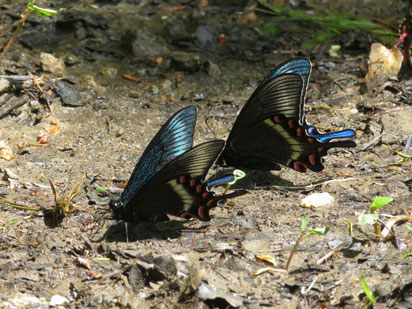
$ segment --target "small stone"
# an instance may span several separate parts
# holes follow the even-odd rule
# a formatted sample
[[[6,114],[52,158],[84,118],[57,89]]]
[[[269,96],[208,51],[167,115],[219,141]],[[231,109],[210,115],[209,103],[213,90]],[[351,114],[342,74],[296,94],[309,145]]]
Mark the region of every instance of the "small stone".
[[[309,208],[314,207],[319,207],[327,205],[332,204],[334,200],[333,196],[326,192],[322,192],[324,193],[314,193],[307,196],[303,199],[302,200],[300,205],[303,207]]]
[[[210,60],[208,60],[205,65],[206,67],[207,74],[211,76],[219,75],[221,72],[219,66]]]
[[[104,67],[100,70],[100,74],[107,77],[112,78],[116,77],[118,73],[118,70],[116,68],[112,67]]]
[[[8,160],[8,161],[13,159],[14,157],[13,152],[10,146],[7,145],[6,141],[0,141],[0,158],[5,159],[3,160]]]
[[[61,78],[64,77],[65,73],[65,65],[63,60],[54,56],[54,55],[47,53],[42,52],[40,55],[40,59],[43,71],[52,73],[57,77]]]
[[[56,90],[57,94],[61,97],[63,105],[73,106],[77,107],[78,106],[82,106],[83,104],[81,97],[79,93],[75,87],[73,85],[66,81],[61,80],[57,80],[56,83]]]
[[[66,64],[66,65],[71,66],[76,64],[80,62],[80,60],[76,55],[69,53],[65,55],[64,55],[63,59]]]
[[[69,300],[67,298],[60,295],[53,295],[51,298],[50,302],[50,306],[54,306],[52,307],[64,305],[65,303],[69,303]]]
[[[7,79],[3,78],[1,78],[0,81],[0,93],[6,92],[10,87],[10,83]]]
[[[152,85],[150,89],[151,93],[154,94],[158,94],[159,93],[159,89],[154,85]]]
[[[172,86],[172,82],[170,80],[166,80],[161,84],[161,88],[164,90],[170,90]]]

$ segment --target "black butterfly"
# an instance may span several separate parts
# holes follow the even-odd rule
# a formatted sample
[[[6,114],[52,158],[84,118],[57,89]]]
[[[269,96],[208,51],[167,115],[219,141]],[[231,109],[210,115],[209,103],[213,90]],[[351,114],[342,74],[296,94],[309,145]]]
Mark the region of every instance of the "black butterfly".
[[[137,164],[119,200],[111,203],[112,210],[115,218],[129,222],[135,222],[153,220],[166,214],[170,214],[187,218],[197,218],[203,221],[210,221],[209,210],[217,205],[217,201],[236,195],[230,194],[215,196],[213,192],[208,191],[208,184],[203,181],[208,171],[224,147],[224,140],[215,140],[204,143],[192,148],[194,126],[196,121],[196,109],[191,106],[178,111],[167,121],[149,144]]]
[[[337,147],[356,147],[355,141],[330,141],[337,138],[347,138],[356,135],[352,129],[324,134],[320,133],[315,127],[308,124],[304,115],[304,104],[311,68],[311,62],[305,58],[299,58],[286,61],[275,68],[258,86],[241,111],[235,122],[227,140],[225,148],[219,158],[219,162],[224,161],[231,166],[265,170],[280,170],[279,163],[292,168],[300,172],[304,172],[308,169],[317,172],[323,170],[322,157],[327,155],[329,149]]]

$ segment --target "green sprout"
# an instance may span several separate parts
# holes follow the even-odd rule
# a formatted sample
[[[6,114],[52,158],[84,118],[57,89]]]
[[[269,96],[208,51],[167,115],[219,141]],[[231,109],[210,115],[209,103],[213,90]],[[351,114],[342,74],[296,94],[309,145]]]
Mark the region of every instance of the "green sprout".
[[[402,256],[404,258],[411,256],[412,256],[412,252],[410,252]]]
[[[32,13],[36,13],[39,17],[49,17],[54,16],[60,13],[64,10],[63,8],[58,10],[49,9],[45,8],[38,7],[38,6],[34,4],[36,0],[31,0],[27,5],[27,9],[21,14],[21,18],[13,35],[11,39],[8,41],[0,55],[0,60],[2,60],[4,56],[10,48],[16,39],[23,26],[25,22],[30,16]]]
[[[44,17],[48,17],[55,16],[62,12],[64,9],[65,8],[58,9],[60,10],[55,10],[46,8],[42,8],[34,4],[37,1],[35,0],[31,0],[27,6],[28,9],[36,13],[39,17],[43,18]],[[21,17],[24,17],[24,13],[23,13]]]
[[[377,212],[378,209],[383,207],[394,200],[390,197],[378,197],[373,199],[369,208],[371,212],[370,214],[366,214],[362,215],[361,220],[360,218],[359,224],[364,225],[369,224],[367,225],[372,225],[374,226],[375,234],[378,236],[382,235],[381,234],[381,228],[378,222],[379,216]]]
[[[365,306],[367,307],[371,306],[374,302],[375,303],[378,298],[379,297],[374,297],[373,294],[372,290],[369,288],[365,280],[363,274],[360,279],[361,284],[366,296],[369,299],[369,303]]]
[[[301,230],[300,235],[292,249],[292,250],[285,266],[285,269],[288,270],[289,266],[294,255],[297,249],[299,244],[305,239],[313,235],[326,235],[330,229],[330,226],[328,226],[320,228],[315,228],[310,230],[310,232],[307,232],[307,218],[306,214],[302,216],[301,221]]]

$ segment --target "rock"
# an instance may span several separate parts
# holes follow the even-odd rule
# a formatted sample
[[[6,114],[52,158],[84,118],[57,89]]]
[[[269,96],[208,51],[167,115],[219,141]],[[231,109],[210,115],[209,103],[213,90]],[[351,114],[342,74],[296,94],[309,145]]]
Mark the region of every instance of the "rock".
[[[121,38],[121,47],[123,51],[134,56],[144,60],[154,60],[158,56],[168,54],[169,50],[168,45],[164,39],[151,32],[147,29],[143,27],[137,31],[134,29],[128,29],[125,33]]]
[[[50,306],[54,307],[57,306],[61,306],[67,303],[69,303],[69,300],[67,298],[60,295],[53,295],[51,298],[50,302]]]
[[[55,89],[57,93],[61,98],[64,105],[76,107],[84,105],[83,104],[80,94],[74,86],[68,82],[63,80],[57,80]]]
[[[80,61],[80,59],[75,55],[71,53],[68,53],[64,55],[63,59],[66,65],[71,66],[79,63]]]
[[[103,94],[106,90],[106,88],[98,84],[95,80],[93,76],[89,75],[85,75],[79,79],[78,84],[79,85],[81,85],[81,89],[88,90],[92,90],[96,91],[99,95]]]
[[[0,158],[5,159],[3,160],[8,160],[8,161],[13,159],[14,157],[13,152],[10,146],[7,145],[6,141],[0,141]]]
[[[118,74],[118,70],[116,68],[112,67],[104,67],[100,70],[100,74],[106,77],[111,78],[115,78]]]
[[[208,60],[205,65],[206,70],[208,75],[212,76],[219,75],[221,72],[219,66],[210,60]]]
[[[1,78],[0,81],[0,93],[2,93],[8,91],[10,87],[10,83],[7,79],[3,78]]]
[[[63,60],[55,57],[54,55],[47,53],[42,52],[40,55],[40,61],[42,66],[42,70],[45,72],[49,72],[54,74],[55,76],[60,78],[64,77],[65,73],[65,65]]]
[[[331,204],[334,202],[334,198],[329,193],[325,192],[321,193],[314,193],[309,195],[302,199],[300,206],[308,208],[315,207],[319,207]]]
[[[177,70],[181,70],[191,72],[196,72],[202,70],[204,67],[206,62],[198,55],[193,53],[189,53],[180,51],[176,51],[171,54],[171,67]]]

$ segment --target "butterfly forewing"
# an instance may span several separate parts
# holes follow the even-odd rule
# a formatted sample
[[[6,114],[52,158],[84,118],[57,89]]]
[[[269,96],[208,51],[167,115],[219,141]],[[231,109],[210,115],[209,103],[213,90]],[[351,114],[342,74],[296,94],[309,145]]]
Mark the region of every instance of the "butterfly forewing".
[[[302,89],[303,81],[301,76],[294,74],[280,75],[276,78],[268,80],[264,83],[254,92],[241,111],[233,126],[227,141],[228,145],[230,145],[232,139],[249,130],[251,126],[274,115],[281,114],[285,115],[287,117],[299,117],[299,107]]]
[[[122,194],[120,201],[121,205],[126,205],[131,198],[152,178],[155,173],[168,163],[191,148],[193,143],[193,137],[196,120],[196,107],[190,106],[179,111],[169,118],[149,144],[142,155],[135,167],[127,184],[125,189]]]
[[[265,83],[266,81],[274,78],[280,75],[285,74],[297,74],[301,76],[303,80],[303,84],[301,96],[301,101],[299,107],[299,120],[300,124],[303,124],[304,112],[304,104],[310,76],[312,67],[310,60],[307,58],[293,58],[295,59],[290,59],[284,62],[279,65],[267,75],[261,84]]]

